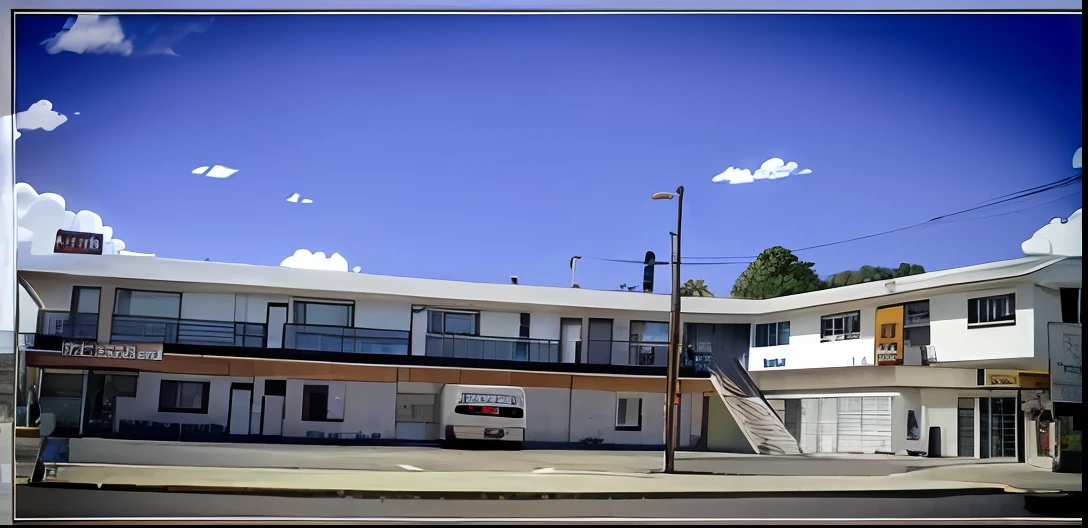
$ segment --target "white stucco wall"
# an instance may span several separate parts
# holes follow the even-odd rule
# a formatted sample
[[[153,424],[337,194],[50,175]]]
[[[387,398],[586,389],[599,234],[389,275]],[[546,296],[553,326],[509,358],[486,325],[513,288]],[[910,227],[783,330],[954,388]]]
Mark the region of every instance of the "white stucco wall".
[[[1034,354],[1035,327],[1033,309],[1033,285],[1020,285],[1007,287],[933,296],[930,300],[930,314],[931,344],[936,346],[938,363],[1008,359],[1031,358]],[[967,328],[968,299],[1008,294],[1015,293],[1016,315],[1016,324],[1007,326]]]
[[[506,312],[482,311],[479,315],[479,336],[518,338],[520,331],[520,312]]]
[[[854,308],[842,305],[827,307],[761,317],[757,319],[758,323],[790,322],[790,341],[788,345],[768,347],[750,347],[748,367],[750,371],[771,370],[764,367],[764,359],[786,359],[786,364],[782,367],[771,367],[777,370],[819,368],[853,366],[872,363],[874,352],[874,329],[875,307],[865,306]],[[822,317],[859,310],[861,327],[859,339],[821,342]]]
[[[571,390],[571,403],[570,442],[579,442],[586,438],[602,438],[604,443],[615,443],[616,407],[616,393],[609,391],[585,390]]]
[[[549,313],[532,313],[530,317],[530,337],[536,339],[560,340],[560,315]]]
[[[247,294],[238,294],[235,300],[235,320],[239,322],[262,323],[267,323],[267,311],[269,303],[276,303],[289,304],[291,298],[285,295],[281,296],[269,295]]]
[[[305,437],[308,431],[318,431],[326,433],[362,433],[366,434],[379,433],[386,439],[395,437],[395,420],[397,384],[392,382],[336,382],[312,380],[296,380],[292,379],[287,381],[287,394],[283,427],[283,436],[296,437]],[[305,422],[301,421],[302,411],[302,393],[304,385],[329,385],[333,383],[345,383],[344,418],[342,422]]]
[[[250,382],[253,378],[215,377],[172,374],[149,373],[145,372],[138,375],[136,397],[117,397],[117,420],[144,420],[168,423],[195,424],[216,424],[226,427],[229,413],[230,385],[234,382]],[[184,413],[158,413],[160,384],[164,380],[210,382],[208,398],[208,414]]]

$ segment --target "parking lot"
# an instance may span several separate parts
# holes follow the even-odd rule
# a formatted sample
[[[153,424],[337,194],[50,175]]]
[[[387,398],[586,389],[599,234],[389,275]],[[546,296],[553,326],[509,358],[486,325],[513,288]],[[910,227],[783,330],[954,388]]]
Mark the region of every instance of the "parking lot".
[[[427,472],[490,471],[516,472],[579,471],[622,473],[650,473],[662,468],[663,454],[655,451],[563,450],[538,450],[444,449],[432,447],[393,447],[219,444],[91,439],[72,439],[69,445],[69,463],[165,466],[325,469],[376,471],[423,471]],[[684,472],[748,475],[881,476],[936,466],[978,462],[970,459],[933,459],[872,455],[778,457],[694,452],[680,452],[677,456],[677,469]]]

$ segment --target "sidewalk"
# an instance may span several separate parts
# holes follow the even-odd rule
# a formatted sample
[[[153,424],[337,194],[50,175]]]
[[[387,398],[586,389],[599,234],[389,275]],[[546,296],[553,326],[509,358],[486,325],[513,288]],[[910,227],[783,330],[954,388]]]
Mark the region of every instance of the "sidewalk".
[[[578,471],[539,470],[527,473],[495,472],[457,472],[381,471],[135,466],[60,463],[47,465],[46,484],[78,484],[117,489],[141,488],[171,491],[212,491],[223,493],[322,495],[393,498],[498,499],[534,498],[569,499],[704,497],[767,494],[777,495],[843,493],[871,494],[1044,492],[1081,491],[1080,475],[1063,475],[1035,469],[1021,464],[998,464],[936,468],[886,476],[844,477],[685,475],[603,473]]]

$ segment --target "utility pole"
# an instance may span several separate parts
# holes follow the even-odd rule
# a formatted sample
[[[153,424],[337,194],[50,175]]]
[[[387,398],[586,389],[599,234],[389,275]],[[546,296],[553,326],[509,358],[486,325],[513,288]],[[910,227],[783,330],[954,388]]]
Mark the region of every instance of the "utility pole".
[[[672,280],[669,339],[666,377],[665,436],[664,473],[675,473],[675,453],[677,445],[677,414],[680,402],[679,371],[682,352],[681,333],[681,311],[680,278],[682,219],[684,186],[679,186],[675,193],[658,193],[653,195],[653,199],[668,199],[677,198],[677,220],[676,229],[672,236]]]

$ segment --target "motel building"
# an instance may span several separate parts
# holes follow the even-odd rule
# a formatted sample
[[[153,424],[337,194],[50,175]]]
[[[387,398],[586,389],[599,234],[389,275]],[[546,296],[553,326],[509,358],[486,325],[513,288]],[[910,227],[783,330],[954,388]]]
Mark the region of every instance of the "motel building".
[[[524,448],[579,444],[609,448],[659,449],[663,440],[669,296],[630,292],[462,282],[130,256],[19,253],[21,328],[25,343],[20,372],[21,416],[36,407],[43,435],[184,440],[365,443],[434,441],[439,438],[438,396],[445,384],[512,386],[525,389]],[[766,300],[691,297],[683,299],[683,352],[680,374],[679,444],[681,449],[749,453],[898,453],[919,451],[941,456],[1018,460],[1051,467],[1060,442],[1064,459],[1079,466],[1081,258],[1036,256]]]

